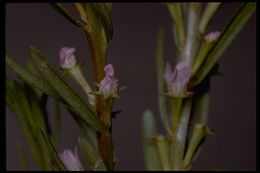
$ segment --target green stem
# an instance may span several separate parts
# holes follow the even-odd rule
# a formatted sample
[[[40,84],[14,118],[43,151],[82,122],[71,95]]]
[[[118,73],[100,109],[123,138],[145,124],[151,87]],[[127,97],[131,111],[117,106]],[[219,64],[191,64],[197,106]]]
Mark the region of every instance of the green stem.
[[[165,171],[169,171],[171,170],[170,157],[169,158],[170,149],[169,140],[163,136],[161,135],[159,135],[155,140],[156,142],[157,148],[158,154],[159,152],[159,157],[161,162],[162,168]]]
[[[180,98],[174,97],[176,98],[172,98],[172,131],[175,135],[176,133],[177,128],[179,121],[180,114],[182,103],[182,98]]]
[[[173,138],[173,140],[171,146],[171,151],[172,165],[172,169],[176,171],[180,170],[184,170],[183,160],[184,156],[184,151],[186,143],[188,126],[189,121],[190,117],[191,105],[191,98],[185,98],[183,101],[183,105],[181,111],[181,116],[177,127],[176,134]]]
[[[187,23],[187,30],[186,43],[182,53],[182,57],[184,61],[189,62],[187,63],[192,64],[196,51],[198,31],[198,24],[200,15],[201,3],[189,3],[189,7]]]

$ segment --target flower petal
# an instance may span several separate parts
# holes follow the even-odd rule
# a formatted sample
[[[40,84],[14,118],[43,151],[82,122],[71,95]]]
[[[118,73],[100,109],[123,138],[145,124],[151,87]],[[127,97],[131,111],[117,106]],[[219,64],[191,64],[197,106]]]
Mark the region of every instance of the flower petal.
[[[105,66],[104,69],[106,76],[109,75],[110,76],[114,76],[114,69],[112,64],[109,64]]]
[[[167,62],[165,68],[164,77],[166,82],[168,86],[171,85],[171,82],[173,78],[173,74],[172,69],[169,63],[170,62]]]
[[[60,64],[61,68],[66,69],[67,69],[71,68],[75,66],[76,62],[77,61],[75,56],[74,53],[76,51],[75,48],[63,47],[60,51]]]

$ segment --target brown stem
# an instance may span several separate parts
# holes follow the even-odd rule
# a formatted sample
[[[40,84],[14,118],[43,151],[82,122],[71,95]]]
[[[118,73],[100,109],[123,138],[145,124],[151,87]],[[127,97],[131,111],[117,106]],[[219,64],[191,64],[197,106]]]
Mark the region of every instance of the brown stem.
[[[95,111],[102,121],[110,128],[110,132],[101,133],[97,133],[97,137],[98,149],[102,158],[107,166],[108,170],[113,170],[113,146],[112,142],[111,123],[111,114],[113,102],[113,99],[103,100],[100,96],[96,96],[95,103]],[[85,31],[87,38],[90,50],[92,67],[94,82],[99,83],[104,77],[104,67],[106,63],[107,59],[107,42],[101,34],[95,27],[93,23],[90,22],[85,25]],[[81,3],[75,3],[77,10],[81,16],[81,17],[86,19],[87,17],[86,11]],[[98,88],[96,85],[96,91]],[[92,23],[93,27],[92,29]]]
[[[112,122],[111,115],[114,98],[110,98],[105,100],[102,99],[102,101],[100,105],[101,120],[108,126],[109,126],[109,132],[107,133],[98,133],[97,135],[98,141],[98,145],[101,156],[105,162],[108,168],[108,170],[113,170],[114,164],[114,158],[112,136]]]

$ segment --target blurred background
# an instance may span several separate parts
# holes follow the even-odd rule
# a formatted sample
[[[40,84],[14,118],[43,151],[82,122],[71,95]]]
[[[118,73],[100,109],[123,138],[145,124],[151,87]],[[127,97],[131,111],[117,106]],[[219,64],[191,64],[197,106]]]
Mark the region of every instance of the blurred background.
[[[155,68],[155,56],[156,34],[160,26],[165,27],[165,58],[171,62],[175,59],[175,49],[173,41],[170,15],[166,7],[160,3],[113,3],[112,14],[114,33],[108,52],[108,63],[113,63],[116,77],[120,80],[120,84],[128,88],[120,93],[120,99],[116,100],[113,110],[123,110],[113,121],[113,137],[117,159],[116,170],[127,171],[145,170],[142,152],[141,129],[142,112],[148,108],[154,112],[160,132],[163,133],[158,113],[156,73]],[[207,138],[202,151],[193,166],[192,170],[256,170],[256,18],[255,13],[221,58],[219,71],[224,75],[212,77],[209,124],[216,134]],[[84,71],[88,81],[92,80],[91,74],[89,50],[84,32],[70,23],[59,14],[47,3],[7,3],[6,8],[6,52],[15,57],[23,65],[29,56],[29,46],[34,46],[44,54],[52,65],[58,68],[60,48],[64,46],[75,47],[77,56],[81,62],[85,62]],[[17,122],[11,111],[6,106],[6,154],[7,170],[21,170],[16,149],[17,143],[21,143],[28,152]],[[59,153],[65,149],[73,149],[77,143],[77,138],[82,135],[76,124],[65,109],[62,112],[62,132],[60,144],[58,148]],[[239,4],[235,3],[225,3],[216,15],[209,27],[208,32],[217,30],[221,31]],[[54,100],[50,99],[48,104],[50,120],[54,114],[53,107]],[[17,79],[13,71],[6,65],[6,75],[13,79]],[[64,4],[69,8],[76,14],[75,10],[71,4]],[[75,84],[75,89],[79,90]]]

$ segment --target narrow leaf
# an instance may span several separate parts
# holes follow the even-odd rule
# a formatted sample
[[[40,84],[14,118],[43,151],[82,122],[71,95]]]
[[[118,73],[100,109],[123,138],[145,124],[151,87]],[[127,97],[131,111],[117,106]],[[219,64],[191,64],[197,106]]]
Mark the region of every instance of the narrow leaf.
[[[64,7],[61,3],[50,3],[50,4],[54,9],[68,20],[73,24],[79,27],[84,28],[84,24],[78,19],[72,15],[70,11]]]
[[[243,28],[250,17],[254,12],[256,8],[256,3],[242,3],[241,5],[225,28],[223,33],[220,38],[217,42],[216,44],[207,55],[207,59],[206,61],[200,69],[197,74],[197,77],[196,84],[199,84],[205,77],[210,71],[218,60],[219,60],[221,56],[229,45],[230,45],[233,40],[237,35]]]
[[[109,42],[113,34],[112,24],[111,19],[111,5],[105,5],[102,3],[75,3],[76,8],[82,18],[86,21],[87,21],[87,25],[85,27],[92,56],[91,55],[92,61],[93,73],[95,82],[99,83],[103,78],[104,76],[104,67],[107,61],[107,50]]]
[[[146,110],[143,115],[143,149],[145,165],[147,170],[150,171],[162,170],[161,162],[155,141],[155,137],[157,136],[157,131],[154,118],[152,113],[150,110]]]
[[[46,133],[42,128],[41,130],[41,135],[44,145],[49,157],[48,157],[50,161],[51,166],[52,166],[56,169],[62,171],[66,171],[66,169],[57,152],[52,142]]]
[[[207,122],[209,111],[209,97],[210,81],[210,77],[207,77],[205,80],[196,87],[195,86],[194,93],[195,93],[193,103],[194,103],[193,108],[192,107],[193,111],[195,125],[194,125],[192,133],[191,138],[188,145],[187,151],[184,158],[184,165],[185,169],[189,169],[189,168],[194,160],[195,160],[196,154],[198,155],[198,154],[201,150],[203,142],[208,132]]]
[[[198,24],[200,16],[201,4],[202,3],[195,2],[193,3],[189,3],[188,5],[189,7],[187,19],[187,29],[185,46],[183,50],[182,51],[182,61],[185,61],[189,63],[190,64],[192,64],[195,57],[196,51],[198,44],[197,36],[198,34]]]
[[[42,169],[45,170],[46,166],[46,164],[41,141],[37,139],[37,134],[39,131],[38,127],[38,123],[39,122],[35,121],[34,116],[38,116],[37,113],[32,110],[29,102],[24,90],[21,85],[17,82],[14,82],[8,79],[6,79],[6,100],[7,104],[9,107],[14,113],[17,119],[19,125],[25,138],[30,150],[30,154],[31,154],[33,159],[38,166]]]
[[[38,88],[47,94],[54,97],[54,98],[58,99],[60,98],[58,94],[50,84],[45,80],[41,79],[37,76],[36,76],[27,70],[25,69],[12,58],[8,55],[6,55],[6,62],[15,72],[18,75],[25,81],[29,84],[31,84]]]
[[[104,162],[103,161],[101,157],[95,147],[92,146],[87,140],[83,138],[79,138],[79,145],[84,157],[87,161],[87,163],[89,167],[92,171],[106,171],[107,169]]]
[[[52,133],[52,139],[54,143],[55,146],[57,146],[59,141],[61,129],[61,106],[60,101],[59,103],[56,99],[54,102],[56,103],[54,103],[55,109],[55,114],[54,127]]]
[[[164,171],[169,171],[171,170],[170,153],[170,143],[169,139],[161,135],[159,135],[155,140],[157,147],[161,163],[162,167]]]
[[[196,123],[197,123],[205,125],[207,124],[208,117],[209,111],[209,99],[210,99],[209,95],[210,81],[210,77],[207,78],[195,88],[196,91],[194,97],[194,111],[195,119]]]
[[[100,19],[100,23],[101,23],[105,31],[107,40],[108,41],[112,38],[113,34],[113,30],[111,17],[112,3],[93,3],[93,8],[96,14],[95,15]]]
[[[185,30],[184,19],[181,6],[181,3],[166,3],[167,6],[172,18],[173,19],[176,31],[177,41],[178,39],[177,44],[178,48],[180,49],[184,46],[185,42]]]
[[[75,113],[76,112],[71,106],[67,105],[66,104],[66,109],[69,111],[73,118],[79,126],[79,127],[87,139],[89,139],[91,144],[97,148],[97,134],[95,130],[88,125],[89,124],[84,123],[84,120]]]
[[[164,45],[164,31],[161,27],[157,35],[157,50],[156,61],[157,79],[158,91],[159,97],[158,103],[159,101],[159,107],[161,119],[163,123],[165,129],[171,134],[171,131],[169,127],[169,122],[166,107],[165,88],[165,84],[163,76],[164,76],[164,53],[163,49]]]
[[[62,96],[65,101],[74,108],[74,109],[91,127],[100,132],[103,132],[107,130],[107,128],[101,121],[87,103],[83,101],[83,99],[73,90],[71,88],[63,78],[49,65],[47,61],[41,54],[38,50],[32,47],[31,47],[30,51],[33,58],[39,69],[45,77],[48,82],[52,85],[59,94],[61,96]]]
[[[191,166],[192,162],[195,160],[195,156],[200,150],[202,143],[202,142],[205,137],[207,133],[207,127],[205,125],[201,124],[195,124],[193,131],[193,133],[191,137],[190,142],[188,146],[188,148],[184,158],[184,168],[187,169]]]
[[[206,31],[207,27],[209,24],[212,18],[220,6],[221,4],[221,2],[209,2],[209,4],[208,2],[205,10],[200,20],[199,26],[199,30],[202,34]]]

